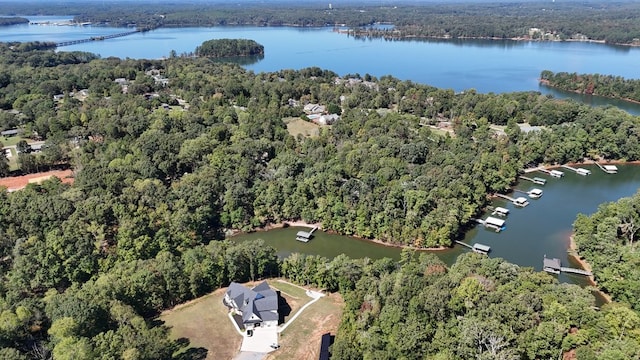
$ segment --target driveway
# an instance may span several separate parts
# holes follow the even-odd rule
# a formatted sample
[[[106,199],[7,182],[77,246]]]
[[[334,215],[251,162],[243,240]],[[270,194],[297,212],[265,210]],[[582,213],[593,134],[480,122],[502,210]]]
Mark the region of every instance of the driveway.
[[[244,338],[242,343],[241,350],[243,352],[247,351],[248,352],[267,353],[275,350],[270,346],[273,344],[278,344],[278,331],[277,327],[258,327],[253,330],[253,337],[246,336],[246,332],[243,334]]]

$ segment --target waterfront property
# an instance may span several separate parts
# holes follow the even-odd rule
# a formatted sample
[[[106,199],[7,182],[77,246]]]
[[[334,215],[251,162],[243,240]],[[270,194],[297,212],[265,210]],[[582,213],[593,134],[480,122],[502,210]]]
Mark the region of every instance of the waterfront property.
[[[223,300],[224,304],[237,314],[241,316],[242,324],[245,329],[252,329],[256,327],[277,327],[279,318],[278,309],[278,295],[274,290],[270,288],[266,281],[265,281],[250,289],[238,283],[232,282],[226,292]]]

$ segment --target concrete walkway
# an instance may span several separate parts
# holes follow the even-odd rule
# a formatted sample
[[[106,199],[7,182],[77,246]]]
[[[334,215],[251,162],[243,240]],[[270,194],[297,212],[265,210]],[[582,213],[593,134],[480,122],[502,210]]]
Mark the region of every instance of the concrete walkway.
[[[298,310],[298,312],[284,324],[278,328],[278,333],[282,332],[301,314],[306,308],[317,301],[321,298],[325,296],[325,295],[319,292],[314,291],[310,290],[306,290],[306,295],[313,299]],[[291,285],[298,286],[297,285],[286,282],[284,282]],[[279,280],[283,283],[284,281]],[[305,288],[299,287],[303,289]]]

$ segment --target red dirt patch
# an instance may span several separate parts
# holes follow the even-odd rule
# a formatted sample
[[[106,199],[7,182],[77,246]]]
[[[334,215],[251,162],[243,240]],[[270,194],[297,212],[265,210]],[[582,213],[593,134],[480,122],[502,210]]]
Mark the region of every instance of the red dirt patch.
[[[62,180],[63,183],[67,183],[72,184],[74,180],[73,176],[73,171],[69,169],[70,170],[57,170],[45,172],[37,173],[14,177],[0,178],[0,187],[2,186],[6,187],[9,191],[13,191],[23,189],[29,183],[36,183],[47,179],[53,176],[57,177]]]

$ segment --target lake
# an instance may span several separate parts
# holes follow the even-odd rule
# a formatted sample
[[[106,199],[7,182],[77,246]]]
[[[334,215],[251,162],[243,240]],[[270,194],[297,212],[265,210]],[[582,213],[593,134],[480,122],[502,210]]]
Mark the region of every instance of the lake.
[[[568,256],[569,237],[572,231],[572,225],[578,213],[591,214],[595,212],[600,204],[613,201],[635,194],[640,186],[640,166],[630,165],[618,165],[619,170],[618,174],[606,174],[594,165],[583,165],[593,173],[587,176],[578,175],[565,169],[560,169],[566,174],[561,178],[554,178],[542,173],[534,173],[530,175],[547,179],[546,186],[534,185],[530,182],[522,181],[514,188],[525,192],[535,187],[545,191],[540,199],[530,199],[530,205],[523,208],[518,208],[502,199],[496,200],[492,205],[510,209],[510,213],[506,219],[506,229],[498,234],[479,225],[468,232],[463,241],[468,244],[479,243],[491,246],[490,256],[503,258],[510,262],[523,266],[541,270],[544,256],[561,259],[563,266],[578,267]],[[311,242],[303,243],[295,240],[295,233],[304,228],[285,228],[261,232],[243,234],[233,237],[233,241],[243,241],[261,238],[278,250],[278,255],[283,257],[295,252],[317,255],[331,258],[343,253],[351,257],[369,257],[375,259],[385,257],[399,259],[400,249],[381,245],[368,241],[316,231]],[[458,255],[469,250],[458,245],[451,249],[432,252],[449,265],[453,264]],[[559,281],[586,285],[586,278],[579,275],[571,275],[563,273],[559,275]],[[514,192],[513,197],[523,196]],[[484,218],[490,214],[484,214]]]
[[[534,91],[565,97],[576,94],[566,94],[539,85],[538,79],[542,70],[608,74],[636,79],[640,49],[583,42],[548,42],[469,40],[429,40],[395,41],[380,39],[358,39],[336,32],[330,28],[254,27],[198,27],[194,28],[163,28],[119,38],[79,44],[60,48],[65,51],[89,51],[105,57],[113,56],[123,58],[160,58],[169,56],[172,49],[179,55],[191,53],[205,40],[223,38],[241,38],[252,39],[265,46],[265,58],[255,63],[242,66],[256,72],[303,68],[316,66],[334,71],[340,75],[368,73],[377,77],[392,75],[397,78],[459,91],[473,89],[485,93],[493,92]],[[130,28],[23,25],[2,28],[0,41],[67,41],[130,31]],[[640,105],[617,101],[615,105],[634,114],[640,114]],[[45,17],[25,16],[32,21],[59,21],[72,19],[70,17]],[[593,97],[581,100],[597,104],[610,104],[612,100]]]

